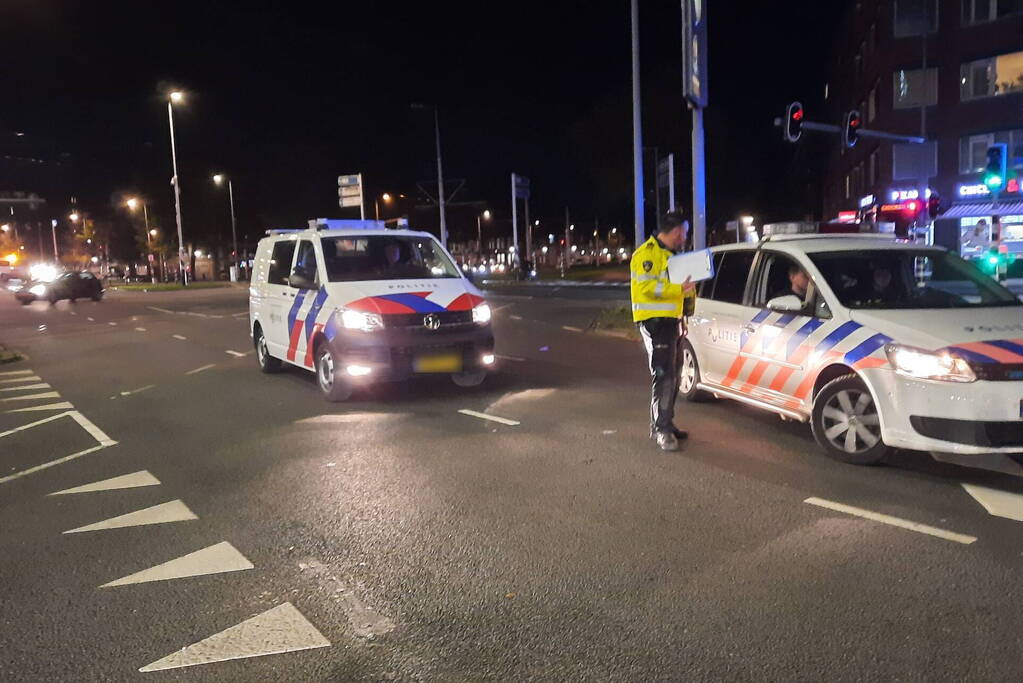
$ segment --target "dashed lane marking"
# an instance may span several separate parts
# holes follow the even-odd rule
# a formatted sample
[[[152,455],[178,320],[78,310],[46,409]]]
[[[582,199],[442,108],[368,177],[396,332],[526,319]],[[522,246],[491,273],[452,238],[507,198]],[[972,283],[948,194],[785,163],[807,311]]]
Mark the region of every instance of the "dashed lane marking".
[[[0,380],[0,384],[8,384],[24,382],[33,381],[41,381],[41,377],[34,375],[30,375],[26,376],[9,379]]]
[[[32,375],[35,371],[27,369],[25,370],[20,370],[8,371],[0,372],[0,376],[8,377],[26,375]]]
[[[174,500],[147,508],[135,511],[63,532],[65,534],[77,533],[175,522],[196,520],[199,518],[180,500]]]
[[[87,320],[90,321],[94,321],[96,320],[92,317],[87,317]]]
[[[172,314],[174,311],[167,309],[158,307],[150,306],[146,306],[151,310],[157,311],[159,312]]]
[[[522,317],[517,315],[510,315],[509,318],[513,320],[522,320]]]
[[[183,373],[186,375],[191,375],[196,374],[215,367],[215,364],[208,364]]]
[[[172,337],[179,340],[187,340],[187,337],[177,334],[173,334]]]
[[[13,387],[0,388],[0,392],[7,392],[53,388],[49,384],[45,383],[36,383],[38,384],[24,385]]]
[[[226,353],[235,357],[243,357],[251,353],[251,351],[247,353],[245,352],[240,352],[233,350],[228,349],[230,350],[226,350]]]
[[[584,331],[583,329],[577,327],[564,325],[560,328],[567,331],[575,332],[579,332],[580,333]]]
[[[962,487],[991,515],[1023,522],[1023,495],[982,486],[963,483]]]
[[[116,322],[110,321],[112,322],[108,322],[108,325],[113,326],[115,326],[119,324]]]
[[[523,362],[527,359],[519,357],[496,354],[498,359],[516,362]]]
[[[815,497],[804,499],[805,503],[856,516],[889,525],[925,534],[966,545],[974,543],[978,538],[971,536],[957,533],[895,517]]]
[[[51,392],[47,392],[29,395],[9,397],[0,399],[0,401],[5,402],[27,400],[34,400],[46,398],[60,398],[60,394],[55,391]]]
[[[141,668],[139,672],[149,672],[237,659],[247,658],[330,646],[330,642],[289,602],[280,605],[156,661]]]
[[[144,332],[147,331],[146,328],[142,327],[136,327],[135,330],[140,332]]]
[[[227,541],[219,543],[134,573],[99,586],[105,588],[134,584],[168,580],[253,569],[254,565]]]
[[[141,487],[159,485],[160,481],[146,469],[136,472],[73,487],[50,493],[48,496],[64,495]]]
[[[75,407],[69,402],[64,401],[61,402],[32,406],[5,411],[5,413],[40,412],[38,411],[57,410],[70,410]]]
[[[136,389],[125,391],[118,392],[121,397],[133,395],[150,389],[155,387],[156,385],[151,384]]]
[[[495,422],[509,426],[517,426],[521,424],[520,422],[506,418],[501,417],[466,409],[461,409],[456,412],[465,415],[475,417],[481,419]]]
[[[243,311],[232,314],[232,317],[237,317],[246,316],[250,315],[248,311]]]

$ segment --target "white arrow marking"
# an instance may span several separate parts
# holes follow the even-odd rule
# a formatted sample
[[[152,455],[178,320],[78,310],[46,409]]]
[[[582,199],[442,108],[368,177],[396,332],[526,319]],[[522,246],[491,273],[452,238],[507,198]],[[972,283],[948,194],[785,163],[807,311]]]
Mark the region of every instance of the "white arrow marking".
[[[979,503],[986,509],[989,514],[1017,521],[1023,521],[1023,495],[977,485],[963,483],[962,487]]]
[[[199,518],[180,500],[174,500],[165,503],[104,520],[88,525],[65,531],[62,533],[67,534],[165,523],[195,520]]]
[[[49,496],[72,494],[141,487],[156,485],[160,484],[159,480],[148,471],[140,471],[86,484],[50,493]]]
[[[206,575],[253,569],[254,565],[228,542],[225,541],[171,560],[102,585],[101,588]]]
[[[280,605],[141,668],[140,672],[149,672],[244,658],[254,657],[331,646],[329,641],[289,602]]]

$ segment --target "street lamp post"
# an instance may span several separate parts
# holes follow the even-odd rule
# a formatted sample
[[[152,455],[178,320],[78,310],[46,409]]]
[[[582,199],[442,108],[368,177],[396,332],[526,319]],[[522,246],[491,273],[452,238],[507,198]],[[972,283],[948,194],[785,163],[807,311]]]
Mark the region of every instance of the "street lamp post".
[[[185,261],[180,200],[180,186],[176,158],[176,150],[173,115],[173,104],[180,103],[184,100],[184,94],[180,91],[174,91],[169,94],[167,106],[168,114],[172,156],[173,178],[172,183],[174,187],[176,219],[178,238],[179,271],[183,284],[187,286],[188,280]]]
[[[238,265],[239,254],[238,251],[236,233],[236,217],[233,196],[233,184],[231,178],[227,178],[229,194],[229,199],[231,216],[232,234],[232,247],[233,251],[232,264],[230,268],[230,280],[237,283],[239,274]],[[214,182],[218,185],[222,184],[224,178],[223,174],[215,174],[213,177]]]
[[[392,200],[392,196],[386,192],[374,200],[375,206],[375,217],[378,222],[380,219],[380,207],[379,202],[381,198],[385,203],[390,203]]]
[[[481,225],[481,218],[490,220],[491,216],[491,212],[489,210],[485,210],[482,214],[477,214],[478,239],[477,243],[480,261],[483,257],[483,254]]]
[[[151,239],[156,231],[150,229],[148,218],[148,211],[147,204],[144,200],[140,202],[137,198],[132,197],[127,200],[126,204],[133,213],[141,202],[144,216],[144,222],[147,240],[147,246],[148,252],[147,257],[148,258],[152,284],[156,284],[157,281],[154,267],[155,259],[153,258],[152,243]]]
[[[438,180],[438,197],[440,224],[441,240],[442,245],[447,247],[447,237],[448,239],[446,220],[445,195],[443,177],[443,173],[439,124],[439,107],[435,105],[414,104],[412,108],[419,109],[432,109],[434,114],[435,124],[435,134]]]

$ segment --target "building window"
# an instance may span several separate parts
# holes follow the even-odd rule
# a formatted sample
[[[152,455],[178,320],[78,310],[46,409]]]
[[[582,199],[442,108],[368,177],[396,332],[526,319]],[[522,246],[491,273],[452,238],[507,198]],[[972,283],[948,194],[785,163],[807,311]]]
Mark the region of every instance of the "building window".
[[[982,173],[986,165],[986,154],[989,146],[996,143],[1006,143],[1008,147],[1008,156],[1012,167],[1012,160],[1023,155],[1023,129],[1019,129],[966,136],[960,138],[959,161],[959,170],[960,174]]]
[[[1006,94],[1023,91],[1023,52],[1015,52],[986,59],[974,61],[961,65],[961,97],[963,101],[979,98]]]
[[[937,175],[937,145],[935,141],[930,141],[922,144],[906,143],[892,145],[893,163],[892,180],[910,180],[928,178]]]
[[[878,166],[879,162],[879,150],[875,149],[869,156],[868,173],[868,183],[871,189],[879,182],[879,170]]]
[[[962,25],[967,26],[992,21],[1014,14],[1023,13],[1023,0],[962,0]]]
[[[922,35],[925,25],[928,33],[936,32],[938,24],[938,0],[895,0],[894,7],[894,34],[895,38]]]
[[[893,75],[893,83],[894,93],[893,100],[895,108],[911,108],[925,105],[933,105],[937,103],[938,72],[937,68],[928,68],[925,75],[922,69],[908,70],[896,70]]]
[[[865,115],[868,123],[874,121],[877,115],[877,84],[870,91],[868,95],[867,104]]]

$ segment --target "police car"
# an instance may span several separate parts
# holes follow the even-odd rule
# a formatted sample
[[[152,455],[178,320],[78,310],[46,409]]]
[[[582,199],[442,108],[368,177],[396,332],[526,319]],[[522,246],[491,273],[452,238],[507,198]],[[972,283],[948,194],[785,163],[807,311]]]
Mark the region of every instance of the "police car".
[[[759,243],[730,245],[712,249],[715,277],[700,283],[696,307],[682,344],[680,392],[687,400],[726,397],[803,422],[810,422],[816,441],[832,458],[856,464],[874,464],[893,448],[960,454],[1023,453],[1023,305],[1013,293],[956,255],[938,247],[910,244],[889,234],[820,234],[817,224],[776,224]]]
[[[490,309],[478,289],[460,271],[444,248],[429,233],[386,229],[379,222],[314,219],[306,230],[272,230],[258,245],[250,291],[250,330],[261,370],[270,373],[288,363],[315,372],[320,389],[329,401],[347,400],[355,387],[374,382],[403,380],[418,374],[449,374],[457,386],[479,386],[495,361]]]

